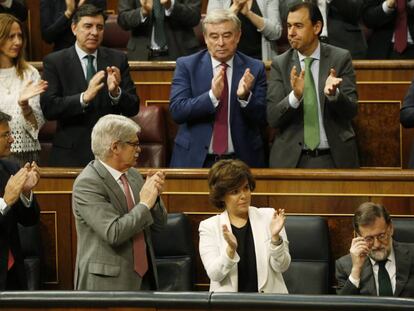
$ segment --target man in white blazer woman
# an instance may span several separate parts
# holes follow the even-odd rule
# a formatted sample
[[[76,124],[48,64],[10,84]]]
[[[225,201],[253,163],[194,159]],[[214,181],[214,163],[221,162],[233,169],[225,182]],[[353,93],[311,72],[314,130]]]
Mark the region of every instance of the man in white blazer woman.
[[[284,228],[285,216],[283,209],[275,210],[271,208],[258,208],[250,206],[251,200],[251,192],[255,187],[255,181],[248,166],[240,160],[220,160],[214,164],[209,173],[210,200],[214,206],[220,209],[224,209],[224,212],[201,222],[199,228],[200,241],[199,248],[201,258],[205,269],[210,279],[210,291],[235,292],[288,293],[282,274],[289,266],[291,261],[286,233]]]

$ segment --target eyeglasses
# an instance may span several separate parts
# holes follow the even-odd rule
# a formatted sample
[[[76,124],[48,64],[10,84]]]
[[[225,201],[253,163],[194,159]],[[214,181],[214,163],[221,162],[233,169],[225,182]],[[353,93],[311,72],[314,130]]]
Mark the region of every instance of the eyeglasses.
[[[374,236],[369,236],[363,237],[366,243],[371,244],[373,244],[375,239],[377,239],[378,242],[382,243],[386,243],[388,240],[389,236],[388,232],[384,232]]]
[[[124,142],[122,142],[129,145],[135,148],[138,148],[140,144],[139,141],[134,142],[126,141]]]

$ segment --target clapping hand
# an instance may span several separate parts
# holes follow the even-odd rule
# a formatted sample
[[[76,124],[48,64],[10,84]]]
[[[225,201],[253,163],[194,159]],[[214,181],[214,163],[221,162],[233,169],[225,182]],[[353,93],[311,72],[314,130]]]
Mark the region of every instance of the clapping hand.
[[[40,178],[39,168],[34,160],[31,164],[27,163],[26,163],[24,167],[27,171],[27,177],[22,189],[23,194],[27,197],[29,197],[32,190],[37,184]]]
[[[151,14],[153,7],[153,0],[140,0],[142,14],[145,16],[149,16]]]
[[[119,94],[119,86],[121,82],[121,76],[119,68],[115,67],[116,66],[106,67],[107,76],[108,74],[107,81],[108,91],[110,92],[113,97],[117,97]]]
[[[301,71],[299,75],[298,75],[297,71],[296,66],[293,66],[293,67],[290,74],[290,81],[292,89],[297,100],[299,100],[302,98],[304,89],[304,81],[305,71],[303,70]]]
[[[330,96],[334,96],[336,93],[336,91],[342,81],[342,78],[337,78],[335,69],[332,68],[331,67],[329,76],[327,78],[325,85],[324,91],[325,95]]]
[[[247,68],[241,79],[240,79],[237,91],[237,95],[240,99],[245,100],[247,99],[249,95],[252,88],[253,84],[255,78],[254,77],[251,73],[249,68]]]
[[[220,99],[221,95],[223,91],[224,85],[224,76],[226,73],[226,68],[223,66],[221,66],[214,75],[211,84],[211,89],[216,99]]]
[[[276,242],[279,241],[280,237],[280,232],[284,226],[286,217],[284,209],[279,209],[274,212],[270,224],[270,229],[272,242]]]
[[[153,208],[156,201],[158,197],[162,192],[165,181],[165,173],[161,171],[150,172],[147,177],[145,182],[140,192],[140,200],[150,208]]]
[[[223,224],[222,227],[223,236],[228,245],[227,249],[226,250],[228,257],[233,259],[238,246],[236,237],[235,237],[231,231],[229,231],[226,224]]]

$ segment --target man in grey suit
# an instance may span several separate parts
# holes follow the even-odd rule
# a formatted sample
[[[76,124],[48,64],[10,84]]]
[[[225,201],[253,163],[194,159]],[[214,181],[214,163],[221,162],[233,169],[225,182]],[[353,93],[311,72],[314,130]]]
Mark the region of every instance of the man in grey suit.
[[[414,244],[403,243],[397,242],[392,239],[393,233],[393,227],[390,215],[386,209],[381,205],[370,202],[366,202],[359,206],[353,217],[354,235],[350,249],[350,254],[342,257],[336,261],[336,277],[338,281],[337,293],[343,295],[368,295],[377,296],[414,297]]]
[[[128,43],[128,60],[147,60],[152,61],[175,60],[179,57],[191,54],[195,52],[199,49],[199,42],[195,35],[193,28],[199,24],[201,16],[201,0],[118,0],[118,22],[121,27],[126,30],[131,30],[131,37]]]
[[[270,152],[270,167],[303,168],[354,168],[359,166],[358,154],[354,131],[351,124],[352,120],[357,115],[357,95],[354,70],[349,52],[343,49],[319,42],[319,36],[323,27],[323,20],[320,10],[313,3],[301,2],[290,7],[287,20],[288,36],[291,48],[272,62],[270,76],[268,82],[267,107],[267,119],[270,126],[279,129]],[[305,124],[305,110],[307,106],[304,94],[310,83],[305,82],[307,77],[314,83],[312,105],[313,119]],[[309,145],[305,140],[306,130],[310,125],[312,129],[314,145]],[[305,71],[305,65],[307,61],[311,63],[309,73]]]
[[[90,162],[76,179],[73,188],[73,210],[77,232],[77,252],[75,272],[75,290],[123,290],[158,289],[157,273],[155,265],[150,230],[160,230],[166,222],[167,216],[165,208],[159,197],[163,188],[165,177],[163,172],[159,171],[149,174],[145,181],[141,175],[133,167],[140,153],[139,141],[137,135],[140,129],[136,123],[127,117],[110,114],[101,118],[94,127],[91,135],[92,143],[92,150],[95,156],[95,160]]]

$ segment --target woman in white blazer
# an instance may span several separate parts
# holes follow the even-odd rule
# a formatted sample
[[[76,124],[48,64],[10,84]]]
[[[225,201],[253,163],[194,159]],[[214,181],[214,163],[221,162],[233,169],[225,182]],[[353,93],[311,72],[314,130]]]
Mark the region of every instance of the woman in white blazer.
[[[282,25],[279,10],[279,0],[208,0],[207,13],[215,9],[231,9],[242,21],[246,21],[250,26],[255,28],[255,32],[261,35],[260,45],[261,51],[261,59],[264,61],[273,60],[277,53],[276,41],[281,37],[282,31]],[[243,40],[246,40],[246,44],[252,44],[255,39],[245,35],[252,32],[245,31],[246,24],[242,22],[242,37],[239,46],[243,45]],[[254,56],[241,50],[250,56]]]
[[[235,292],[288,293],[282,274],[289,266],[291,261],[286,233],[284,228],[285,216],[283,209],[275,210],[271,208],[258,208],[250,206],[251,200],[251,192],[255,187],[255,181],[248,166],[240,160],[221,160],[214,164],[209,173],[210,199],[213,205],[220,209],[224,209],[224,212],[201,222],[199,228],[200,241],[199,246],[200,255],[205,269],[210,279],[210,291]]]

